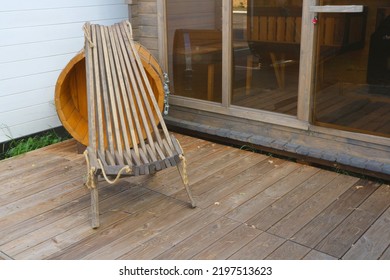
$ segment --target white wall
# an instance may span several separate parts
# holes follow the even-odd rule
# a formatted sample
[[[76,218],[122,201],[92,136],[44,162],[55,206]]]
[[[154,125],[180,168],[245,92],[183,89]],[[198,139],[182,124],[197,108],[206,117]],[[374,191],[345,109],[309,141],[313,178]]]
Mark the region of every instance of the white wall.
[[[52,128],[61,125],[56,113],[54,102],[54,89],[57,78],[61,71],[72,57],[82,48],[84,43],[82,25],[87,21],[105,24],[111,24],[128,18],[128,11],[127,0],[0,0],[0,143],[5,141]]]

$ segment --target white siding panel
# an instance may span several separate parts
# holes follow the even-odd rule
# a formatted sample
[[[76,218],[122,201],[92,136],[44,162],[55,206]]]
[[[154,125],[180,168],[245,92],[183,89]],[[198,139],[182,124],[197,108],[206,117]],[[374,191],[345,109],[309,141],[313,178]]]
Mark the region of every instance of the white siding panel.
[[[46,103],[54,104],[54,98],[53,94],[54,90],[54,87],[48,87],[46,88],[42,88],[35,90],[23,92],[18,94],[5,96],[0,98],[0,102],[8,111],[12,111],[25,108],[32,106],[38,105],[42,103]],[[14,101],[17,100],[17,102]]]
[[[99,7],[94,6],[88,7],[81,7],[57,9],[41,10],[18,11],[10,12],[1,12],[0,17],[0,23],[1,29],[25,27],[26,26],[35,26],[79,22],[83,19],[94,20],[106,20],[115,16],[114,18],[126,18],[128,14],[127,6],[121,5],[107,5]]]
[[[0,143],[15,138],[56,127],[61,125],[54,106],[54,88],[59,74],[73,56],[83,48],[84,41],[82,27],[86,21],[108,25],[128,18],[128,8],[125,0],[70,0],[64,1],[42,0],[16,0],[14,1],[3,1],[0,7]]]
[[[56,112],[54,104],[51,102],[47,102],[45,103],[16,110],[10,111],[4,113],[0,113],[0,126],[5,124],[7,126],[12,127],[17,125],[31,122],[33,120],[43,119],[47,117],[56,116]]]
[[[71,53],[75,53],[75,46],[79,46],[80,51],[83,47],[84,39],[81,37],[75,38],[44,42],[21,44],[12,46],[0,47],[0,64],[4,63],[20,61],[46,57],[64,54]],[[43,52],[42,50],[46,50]]]
[[[12,139],[46,130],[61,126],[61,124],[57,116],[49,116],[44,118],[30,121],[32,122],[19,124],[15,126],[10,129],[10,127],[4,126],[0,123],[0,141],[4,142]],[[38,126],[40,129],[38,132],[36,129]]]
[[[61,71],[57,69],[57,71],[48,72],[31,75],[22,77],[18,77],[10,79],[2,80],[0,82],[0,98],[4,96],[8,96],[29,91],[34,90],[45,88],[52,86],[55,86],[56,81]]]
[[[51,72],[49,71],[61,70],[68,62],[77,52],[72,53],[60,55],[50,57],[46,57],[28,60],[0,64],[0,80],[31,75],[38,73]]]
[[[0,46],[7,46],[21,44],[40,42],[47,41],[66,39],[66,38],[83,37],[82,24],[83,26],[84,20],[76,23],[63,24],[59,24],[40,26],[29,26],[17,28],[7,29],[0,29]],[[119,21],[119,19],[110,19],[108,20],[102,20],[98,21],[101,24],[110,25]],[[88,20],[92,23],[94,23],[97,21]]]
[[[116,4],[122,4],[126,3],[126,0],[113,0],[109,1],[105,0],[68,0],[64,1],[48,0],[14,0],[12,1],[2,1],[5,3],[1,3],[0,11],[15,11],[26,10],[49,9],[54,9],[72,7],[98,6],[103,5],[107,5],[108,2],[113,5]]]

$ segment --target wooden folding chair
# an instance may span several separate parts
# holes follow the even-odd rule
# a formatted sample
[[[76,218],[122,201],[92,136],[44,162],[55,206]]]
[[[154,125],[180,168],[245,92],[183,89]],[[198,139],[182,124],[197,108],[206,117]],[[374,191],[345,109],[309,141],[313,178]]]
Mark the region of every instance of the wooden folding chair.
[[[134,176],[151,174],[169,167],[177,166],[192,206],[195,207],[195,202],[191,194],[186,169],[186,163],[183,151],[177,139],[169,133],[163,119],[141,60],[134,44],[130,22],[125,21],[111,26],[105,26],[87,23],[84,26],[87,81],[88,119],[89,144],[84,154],[86,159],[88,171],[86,186],[91,190],[92,228],[99,228],[98,187],[98,176],[103,176],[105,180],[111,184],[115,183],[123,176]],[[157,128],[160,122],[161,129]]]

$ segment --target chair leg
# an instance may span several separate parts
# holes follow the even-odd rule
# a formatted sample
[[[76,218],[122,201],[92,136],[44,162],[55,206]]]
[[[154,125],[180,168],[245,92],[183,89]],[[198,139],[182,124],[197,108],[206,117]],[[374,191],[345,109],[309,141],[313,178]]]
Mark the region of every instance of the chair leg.
[[[87,166],[87,178],[85,184],[86,187],[90,190],[91,196],[91,210],[92,228],[94,229],[98,228],[100,224],[99,219],[99,209],[98,188],[98,175],[95,173],[96,169],[92,167],[91,168],[90,159],[88,153],[88,149],[84,151],[84,155],[86,160]]]
[[[180,162],[177,166],[179,173],[181,177],[186,191],[192,206],[194,208],[196,207],[196,203],[194,199],[193,198],[189,185],[188,177],[187,174],[186,165],[184,156],[183,156]]]
[[[99,227],[100,226],[99,217],[99,201],[98,192],[97,185],[98,187],[97,180],[97,175],[94,174],[92,180],[94,181],[93,186],[94,184],[94,187],[90,189],[91,195],[91,212],[92,228],[95,229]]]

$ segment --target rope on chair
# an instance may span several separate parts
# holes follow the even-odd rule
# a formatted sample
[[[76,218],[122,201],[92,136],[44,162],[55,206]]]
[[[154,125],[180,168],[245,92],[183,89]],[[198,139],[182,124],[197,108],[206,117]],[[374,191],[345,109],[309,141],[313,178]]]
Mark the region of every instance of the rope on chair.
[[[88,155],[88,151],[86,149],[83,154],[84,154],[86,161],[88,170],[87,179],[87,180],[85,184],[88,189],[92,189],[97,187],[93,179],[94,173],[96,172],[96,168],[95,167],[91,167]],[[99,164],[102,171],[102,174],[105,180],[110,184],[115,184],[120,178],[123,172],[127,173],[127,174],[132,172],[131,166],[127,165],[126,165],[120,169],[117,175],[114,180],[110,180],[106,174],[104,167],[100,159],[97,159],[98,163]]]
[[[181,151],[181,155],[180,153],[179,157],[182,162],[183,166],[182,170],[183,174],[182,173],[183,182],[186,186],[187,184],[188,186],[189,182],[187,171],[187,161],[185,155],[184,157],[184,152],[180,143],[176,138],[176,141]]]
[[[182,170],[183,174],[182,173],[183,182],[186,186],[187,184],[188,186],[189,182],[187,171],[187,161],[184,155],[182,154],[180,155],[179,156],[179,157],[182,162],[183,166]]]
[[[96,168],[91,166],[89,159],[87,150],[85,150],[84,153],[83,152],[86,161],[87,167],[87,179],[85,185],[88,189],[92,189],[96,188],[96,185],[94,180],[93,179],[94,173],[96,172]]]
[[[127,173],[131,173],[132,171],[132,170],[129,165],[126,165],[120,169],[117,175],[114,180],[110,180],[107,176],[104,169],[103,165],[100,159],[98,159],[98,162],[101,168],[104,179],[110,184],[115,184],[120,178],[123,172]]]
[[[87,24],[88,26],[91,24],[87,23],[83,25],[83,29],[85,33],[85,36],[88,42],[90,47],[93,48],[95,47],[95,45],[92,41],[90,31],[88,27],[87,28]]]

